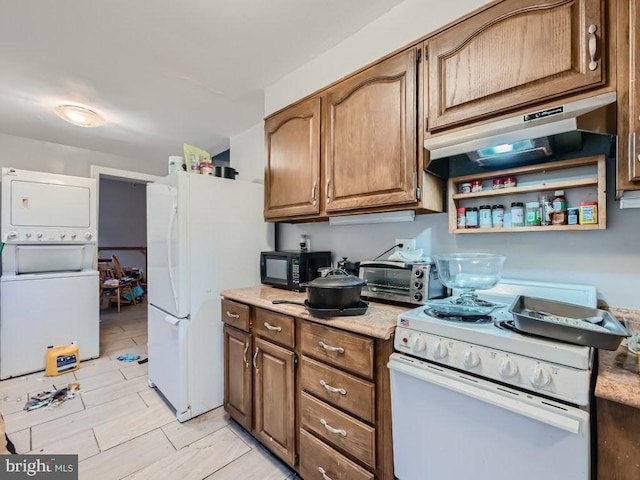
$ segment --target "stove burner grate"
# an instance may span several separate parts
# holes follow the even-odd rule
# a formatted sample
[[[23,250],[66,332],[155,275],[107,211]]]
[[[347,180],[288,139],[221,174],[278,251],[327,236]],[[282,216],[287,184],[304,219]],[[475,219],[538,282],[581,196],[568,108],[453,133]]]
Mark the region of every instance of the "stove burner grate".
[[[438,319],[454,322],[483,324],[493,322],[493,317],[489,315],[477,315],[473,314],[463,315],[459,315],[453,314],[446,312],[441,311],[436,308],[429,308],[424,310],[425,314]]]
[[[534,337],[539,338],[546,338],[541,336],[522,331],[515,326],[515,320],[502,320],[497,322],[496,321],[496,326],[503,329],[512,331],[521,335]]]

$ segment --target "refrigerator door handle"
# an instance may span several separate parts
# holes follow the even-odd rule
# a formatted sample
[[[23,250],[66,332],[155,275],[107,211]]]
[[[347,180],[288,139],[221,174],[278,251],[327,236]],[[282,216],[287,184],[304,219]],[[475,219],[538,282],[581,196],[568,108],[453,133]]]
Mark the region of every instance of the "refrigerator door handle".
[[[171,241],[177,216],[177,202],[174,196],[169,225],[167,243],[167,261],[169,278],[173,296],[176,309],[178,311],[178,298],[176,294],[176,289],[174,277],[173,273],[172,256],[172,243]]]
[[[164,318],[165,320],[174,326],[178,324],[182,319],[181,318],[177,318],[171,315],[166,315]]]

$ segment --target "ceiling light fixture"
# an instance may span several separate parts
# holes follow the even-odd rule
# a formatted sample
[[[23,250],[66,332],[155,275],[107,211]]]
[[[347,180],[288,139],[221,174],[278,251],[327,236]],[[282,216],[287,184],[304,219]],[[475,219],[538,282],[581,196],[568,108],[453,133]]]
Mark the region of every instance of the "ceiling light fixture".
[[[62,104],[55,107],[54,110],[57,115],[66,121],[74,125],[82,127],[98,127],[103,125],[107,122],[104,118],[94,111],[88,108],[78,105]]]

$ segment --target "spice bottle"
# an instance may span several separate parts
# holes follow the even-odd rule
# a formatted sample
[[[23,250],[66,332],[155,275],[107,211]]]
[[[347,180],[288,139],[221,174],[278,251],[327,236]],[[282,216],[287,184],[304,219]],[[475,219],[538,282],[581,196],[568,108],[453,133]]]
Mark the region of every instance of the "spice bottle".
[[[552,198],[547,194],[542,194],[539,201],[540,203],[540,225],[546,226],[551,224],[551,216],[553,211]]]
[[[478,226],[478,208],[476,207],[470,207],[468,208],[467,208],[465,213],[466,223],[466,228],[477,228]]]
[[[492,210],[492,224],[493,228],[503,228],[504,224],[504,206],[500,204],[496,204],[498,205],[493,205]]]
[[[598,219],[597,202],[580,202],[579,211],[579,224],[598,224]]]
[[[490,205],[483,205],[479,207],[479,228],[492,228],[492,214]]]
[[[511,219],[513,227],[520,227],[524,226],[524,206],[523,202],[513,202],[511,205]]]
[[[528,228],[528,226],[541,226],[540,215],[540,202],[537,201],[533,202],[526,202],[525,219],[525,224]]]
[[[458,207],[457,210],[457,228],[461,229],[466,228],[466,208],[464,207]]]
[[[554,198],[552,204],[553,208],[552,217],[552,225],[563,225],[567,224],[567,204],[565,196],[563,190],[556,190],[554,194]]]

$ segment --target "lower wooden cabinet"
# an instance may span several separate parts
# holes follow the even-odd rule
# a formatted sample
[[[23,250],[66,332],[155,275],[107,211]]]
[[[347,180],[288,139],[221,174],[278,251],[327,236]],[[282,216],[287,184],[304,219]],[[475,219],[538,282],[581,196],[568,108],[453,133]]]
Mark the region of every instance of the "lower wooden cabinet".
[[[255,350],[253,359],[254,369],[254,421],[253,432],[256,437],[272,451],[289,464],[293,466],[295,458],[295,428],[294,405],[294,353],[262,339],[258,338],[255,342]]]
[[[250,334],[225,324],[224,329],[224,356],[225,360],[224,379],[224,409],[240,424],[247,429],[251,429],[252,417],[252,411],[251,353],[252,338]]]
[[[393,465],[389,374],[386,363],[393,349],[393,339],[383,340],[338,329],[254,306],[223,300],[222,319],[225,324],[225,410],[267,448],[294,469],[305,479],[359,480],[366,479],[393,480]]]

